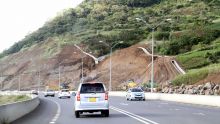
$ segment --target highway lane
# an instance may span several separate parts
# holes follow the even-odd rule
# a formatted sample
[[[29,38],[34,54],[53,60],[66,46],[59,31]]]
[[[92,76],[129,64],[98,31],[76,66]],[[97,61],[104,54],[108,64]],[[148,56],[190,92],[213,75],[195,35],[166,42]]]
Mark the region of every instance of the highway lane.
[[[53,102],[49,100],[46,98],[41,97],[40,101],[40,105],[33,111],[25,116],[13,122],[12,124],[49,124],[49,123],[56,112],[57,108],[57,105]]]
[[[212,107],[204,106],[193,105],[180,103],[172,102],[165,101],[151,100],[143,102],[141,101],[126,101],[123,99],[119,97],[114,97],[114,101],[118,101],[116,102],[112,102],[112,106],[134,113],[143,117],[154,121],[160,124],[211,124],[219,124],[220,122],[220,117],[219,119],[220,113],[220,108],[216,108]]]
[[[127,101],[122,97],[110,97],[110,117],[100,117],[99,113],[93,114],[89,114],[81,116],[81,118],[75,118],[74,113],[74,107],[73,109],[74,102],[73,98],[69,99],[60,99],[51,97],[47,97],[46,99],[41,96],[41,101],[43,101],[39,107],[35,111],[12,124],[50,124],[54,123],[59,124],[74,124],[72,123],[81,124],[104,124],[102,123],[109,124],[117,123],[136,124],[142,124],[140,123],[149,124],[211,124],[220,124],[220,117],[219,119],[220,112],[220,108],[216,108],[212,107],[184,104],[172,102],[154,100],[140,101]],[[60,106],[60,112],[57,111]],[[59,103],[57,106],[55,102]]]

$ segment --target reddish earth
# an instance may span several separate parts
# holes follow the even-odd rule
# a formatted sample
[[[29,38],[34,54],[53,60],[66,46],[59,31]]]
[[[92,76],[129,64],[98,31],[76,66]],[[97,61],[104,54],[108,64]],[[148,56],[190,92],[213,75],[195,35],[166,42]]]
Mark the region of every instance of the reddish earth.
[[[220,75],[219,77],[220,73],[212,73],[214,74],[209,74],[206,78],[196,83],[196,85],[206,84],[207,82],[211,82],[216,84],[220,84]]]
[[[46,55],[48,47],[55,48],[59,45],[50,38],[47,42],[38,44],[31,48],[14,54],[1,60],[0,62],[1,66],[1,71],[4,75],[3,79],[4,89],[18,89],[19,83],[18,83],[20,78],[21,89],[25,89],[36,88],[40,84],[42,88],[48,85],[52,87],[57,88],[59,80],[59,66],[60,64],[61,79],[60,77],[61,82],[66,82],[72,87],[76,87],[80,81],[82,64],[81,63],[81,57],[82,55],[78,49],[72,45],[62,47],[60,52],[56,51],[56,49],[52,52],[55,55]],[[136,45],[120,50],[115,51],[112,55],[112,85],[114,89],[123,83],[129,80],[133,80],[139,84],[150,80],[151,64],[151,56],[147,55],[141,49],[137,48],[144,45]],[[95,80],[105,82],[108,87],[109,80],[109,57],[108,57],[98,64],[96,66],[94,62],[89,56],[85,56],[84,61],[84,75],[87,81]],[[154,56],[154,79],[156,83],[163,83],[171,80],[179,74],[172,65],[171,60],[175,59],[172,57],[158,57]]]
[[[138,83],[148,82],[150,80],[151,72],[151,56],[148,55],[143,52],[144,51],[138,48],[139,47],[144,45],[135,45],[128,48],[120,50],[117,50],[112,56],[112,87],[115,88],[120,85],[120,84],[128,81],[129,80],[133,80]],[[177,77],[178,73],[172,65],[170,61],[174,58],[170,57],[154,57],[154,79],[156,83],[163,83],[172,80],[176,75]],[[105,61],[101,62],[100,65],[97,66],[95,70],[93,70],[90,74],[94,76],[94,75],[98,76],[96,80],[100,80],[106,82],[108,85],[109,79],[109,58],[106,58]]]

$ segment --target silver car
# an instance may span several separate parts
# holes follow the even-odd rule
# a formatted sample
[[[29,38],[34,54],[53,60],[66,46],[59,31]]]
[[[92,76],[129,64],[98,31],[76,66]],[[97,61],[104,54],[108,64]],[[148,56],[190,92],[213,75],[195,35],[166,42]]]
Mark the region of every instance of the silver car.
[[[55,91],[49,89],[44,92],[44,97],[50,96],[53,97],[55,96]]]
[[[145,95],[143,90],[139,88],[131,88],[127,91],[126,98],[128,100],[132,100],[130,101],[135,100],[141,100],[145,101]]]
[[[96,83],[92,82],[94,83],[82,83],[80,84],[75,97],[75,117],[78,118],[81,116],[79,115],[85,112],[93,113],[94,112],[101,112],[101,115],[108,117],[109,115],[109,105],[108,92],[107,92],[105,87],[103,83],[95,82]]]

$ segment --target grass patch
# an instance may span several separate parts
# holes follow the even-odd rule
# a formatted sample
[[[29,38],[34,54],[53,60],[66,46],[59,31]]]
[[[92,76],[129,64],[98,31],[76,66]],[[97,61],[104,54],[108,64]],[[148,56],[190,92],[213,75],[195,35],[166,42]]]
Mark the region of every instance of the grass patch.
[[[188,70],[193,69],[204,67],[211,64],[215,63],[219,63],[219,58],[218,53],[220,53],[220,38],[216,39],[218,40],[212,41],[214,42],[210,45],[198,45],[194,47],[198,47],[196,49],[190,52],[185,53],[183,54],[179,54],[177,57],[178,62],[180,62],[184,68],[184,69]],[[216,59],[216,61],[211,61],[214,59]],[[212,58],[213,54],[215,58]]]
[[[205,78],[210,74],[219,73],[220,71],[220,64],[212,64],[212,65],[198,69],[193,69],[187,72],[188,73],[184,75],[180,75],[175,78],[172,82],[174,85],[178,85],[185,84],[190,85],[195,83]]]
[[[0,96],[0,105],[8,104],[12,103],[17,102],[28,100],[30,99],[30,97],[25,95],[3,95],[5,96],[1,95]]]

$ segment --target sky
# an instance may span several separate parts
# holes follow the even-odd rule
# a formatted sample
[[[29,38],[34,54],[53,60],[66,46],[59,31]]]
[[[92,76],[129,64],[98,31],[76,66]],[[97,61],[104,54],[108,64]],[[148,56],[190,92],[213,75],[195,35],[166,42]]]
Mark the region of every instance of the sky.
[[[50,20],[57,15],[57,13],[62,11],[63,9],[72,8],[76,7],[77,5],[83,1],[84,0],[1,0],[0,3],[0,54],[3,50],[7,49],[15,43],[24,38],[27,34],[32,32],[36,30],[42,26],[46,21]]]

